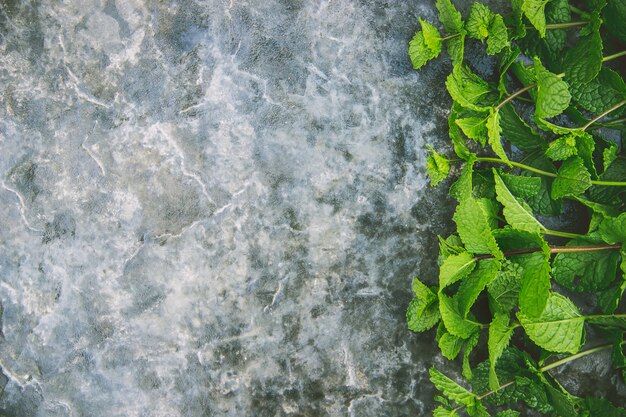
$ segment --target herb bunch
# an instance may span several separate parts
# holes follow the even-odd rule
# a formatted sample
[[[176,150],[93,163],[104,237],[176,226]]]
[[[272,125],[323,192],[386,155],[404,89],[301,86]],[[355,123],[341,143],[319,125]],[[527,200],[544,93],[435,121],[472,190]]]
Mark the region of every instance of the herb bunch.
[[[436,0],[442,30],[420,18],[421,27],[409,44],[409,55],[416,70],[441,54],[444,47],[454,66],[445,83],[453,102],[448,125],[455,157],[447,157],[430,147],[426,170],[434,187],[453,173],[457,175],[448,192],[458,203],[453,217],[457,232],[440,240],[438,285],[432,288],[416,278],[413,282],[414,297],[407,311],[408,328],[419,333],[436,327],[436,339],[444,357],[452,360],[462,355],[463,386],[431,367],[431,380],[442,395],[435,399],[441,403],[434,411],[434,416],[490,416],[488,408],[499,417],[519,416],[519,402],[545,415],[572,416],[626,416],[626,411],[603,398],[581,398],[567,391],[549,371],[557,367],[601,350],[610,350],[614,367],[626,382],[625,344],[626,314],[618,314],[626,285],[626,155],[619,136],[625,131],[626,89],[622,72],[626,50],[626,0],[593,0],[572,4],[567,0],[511,0],[511,11],[504,16],[475,1],[465,19],[450,0]],[[497,74],[486,80],[478,76],[463,58],[467,42],[481,42],[487,55],[493,55],[499,64]],[[549,229],[550,217],[565,218],[564,206],[577,213],[576,231]],[[585,334],[591,325],[596,339],[606,339],[603,345],[585,348]],[[595,298],[593,307],[572,301]],[[482,354],[488,358],[475,366],[473,358]]]

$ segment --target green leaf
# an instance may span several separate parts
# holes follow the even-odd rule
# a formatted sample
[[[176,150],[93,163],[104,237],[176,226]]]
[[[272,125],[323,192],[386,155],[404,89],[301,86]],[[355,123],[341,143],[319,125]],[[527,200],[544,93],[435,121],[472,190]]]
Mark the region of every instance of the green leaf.
[[[622,279],[615,283],[605,290],[600,291],[596,292],[598,304],[604,314],[612,314],[617,308],[619,304],[626,289],[626,280]],[[622,253],[622,260],[626,256]]]
[[[422,332],[431,328],[439,321],[440,317],[436,294],[425,285],[415,278],[412,286],[415,296],[412,300],[407,310],[406,317],[409,329],[415,332]]]
[[[517,316],[520,322],[530,339],[540,347],[552,352],[563,353],[575,353],[579,350],[582,339],[584,327],[584,317],[580,315],[577,308],[568,298],[556,293],[552,293],[544,310],[540,317],[536,318],[531,318],[520,312]]]
[[[457,293],[454,298],[457,302],[459,312],[463,317],[467,317],[470,309],[486,286],[490,284],[496,277],[501,267],[501,262],[496,259],[485,259],[480,261],[477,268],[462,281]]]
[[[463,23],[461,14],[457,10],[450,0],[436,0],[435,4],[437,9],[439,13],[439,19],[446,31],[450,33],[457,33],[463,31]]]
[[[601,327],[605,329],[616,329],[622,331],[626,331],[626,315],[600,315],[596,316],[587,316],[586,319],[588,323]]]
[[[550,191],[553,181],[550,177],[540,176],[541,184],[540,190],[537,195],[527,198],[526,200],[533,210],[535,212],[542,215],[554,216],[561,214],[563,205],[562,200],[553,200],[550,195]],[[525,163],[530,166],[540,169],[547,172],[556,173],[553,163],[550,161],[542,154],[537,153],[536,155],[530,155],[526,158]],[[524,176],[531,176],[536,175],[525,171],[521,173]]]
[[[465,144],[456,121],[458,118],[459,111],[459,107],[456,103],[451,110],[448,120],[449,134],[453,144],[454,150],[457,156],[465,161],[469,160],[472,154],[469,150]]]
[[[433,417],[458,417],[458,416],[457,412],[453,409],[448,409],[442,406],[438,406],[434,411],[433,409]]]
[[[443,356],[450,360],[454,360],[460,352],[463,346],[465,340],[459,337],[453,335],[448,332],[443,323],[440,323],[437,332],[437,339],[438,345],[441,351]]]
[[[502,255],[492,234],[489,226],[488,219],[480,203],[476,200],[472,198],[466,198],[458,205],[453,218],[457,226],[457,231],[467,250],[475,254],[492,254],[501,259]]]
[[[430,152],[427,158],[427,165],[426,163],[427,174],[431,181],[431,186],[436,186],[445,179],[448,175],[450,171],[450,164],[449,160],[444,157],[436,152],[430,145],[426,145],[430,151]]]
[[[575,406],[577,402],[577,398],[564,391],[561,387],[557,388],[550,384],[544,376],[540,374],[540,379],[544,381],[547,393],[550,400],[550,404],[552,405],[559,417],[579,417],[579,415],[576,411]]]
[[[619,205],[623,204],[620,195],[626,191],[626,187],[618,186],[611,186],[593,185],[588,191],[588,195],[590,200],[604,204],[615,205]],[[623,181],[626,177],[626,158],[617,158],[600,177],[600,180],[607,181]]]
[[[464,345],[464,349],[462,361],[462,375],[467,379],[471,380],[473,375],[469,359],[471,353],[478,344],[480,335],[477,331],[466,341]]]
[[[511,28],[512,32],[512,39],[520,39],[526,37],[526,29],[525,25],[523,21],[523,12],[522,8],[524,0],[511,0],[511,4],[512,12],[509,18],[508,23]]]
[[[468,118],[456,119],[455,122],[461,129],[466,136],[481,143],[482,146],[485,146],[487,139],[487,129],[486,125],[487,119],[484,117],[466,117]]]
[[[467,407],[467,410],[470,415],[475,415],[472,411],[476,408],[479,402],[476,395],[443,374],[434,367],[429,369],[430,379],[437,389],[442,392],[444,396],[460,405]]]
[[[462,64],[464,56],[465,37],[466,37],[465,31],[462,31],[457,37],[449,39],[447,42],[447,51],[453,65]]]
[[[546,156],[551,159],[557,161],[561,161],[567,159],[572,156],[577,155],[578,151],[576,145],[576,136],[573,134],[568,134],[557,139],[549,144],[548,148],[545,153]]]
[[[603,250],[605,251],[560,253],[555,256],[552,265],[553,278],[564,287],[574,291],[583,292],[600,291],[608,288],[611,283],[615,280],[619,258],[619,252],[615,250]],[[567,243],[567,246],[589,246],[595,243],[582,238],[572,240]]]
[[[449,256],[458,254],[465,251],[463,247],[459,237],[453,234],[444,239],[440,236],[438,236],[439,244],[439,262],[440,264]]]
[[[564,161],[558,171],[557,177],[552,184],[551,194],[553,199],[557,199],[568,196],[575,197],[585,192],[592,185],[591,180],[591,176],[589,172],[586,168],[582,159],[576,156]]]
[[[544,68],[537,57],[534,61],[534,65],[537,82],[537,97],[535,115],[541,119],[547,119],[561,114],[569,105],[571,98],[568,88],[568,84],[553,73]]]
[[[509,312],[518,306],[519,290],[520,290],[523,268],[518,264],[507,260],[493,281],[487,286],[491,302],[495,304],[492,310]]]
[[[529,317],[536,317],[541,315],[545,308],[549,300],[551,287],[550,278],[549,250],[545,244],[544,251],[530,254],[519,257],[515,260],[523,267],[522,279],[519,296],[519,302],[520,310]]]
[[[476,158],[472,155],[470,156],[468,161],[463,167],[460,175],[458,179],[454,182],[450,188],[449,194],[453,197],[460,202],[473,197],[472,189],[473,187],[473,166],[475,162]]]
[[[431,24],[421,19],[419,19],[422,29],[421,31],[417,31],[409,44],[409,55],[414,69],[418,69],[425,65],[426,63],[440,54],[442,49],[442,41],[438,30]]]
[[[489,382],[489,386],[491,390],[497,390],[500,386],[495,367],[498,360],[506,348],[509,344],[514,328],[509,325],[510,319],[508,313],[496,313],[489,327],[488,349],[490,365]]]
[[[448,332],[455,336],[465,339],[471,337],[473,333],[478,332],[480,328],[479,324],[463,317],[459,311],[458,305],[455,299],[449,297],[442,293],[439,294],[439,307],[442,319]]]
[[[503,136],[519,149],[523,151],[532,151],[545,148],[546,144],[542,137],[519,117],[511,103],[508,103],[500,108],[500,125]]]
[[[472,38],[477,39],[482,41],[488,37],[492,19],[494,18],[494,14],[488,7],[481,3],[476,2],[472,4],[466,24],[466,28],[468,35]]]
[[[521,198],[524,198],[536,196],[541,190],[541,180],[539,177],[519,176],[503,173],[501,173],[500,176],[506,186],[514,196]]]
[[[498,110],[491,108],[489,112],[489,116],[486,123],[489,144],[496,155],[500,157],[502,160],[507,161],[509,160],[504,149],[502,145],[501,136],[502,130],[500,126],[500,115]]]
[[[455,102],[461,106],[468,109],[480,112],[488,111],[490,107],[489,98],[492,92],[491,88],[487,82],[483,80],[471,71],[468,67],[461,64],[455,65],[451,74],[447,77],[446,84],[449,93]]]
[[[611,0],[608,4],[603,14],[608,30],[615,36],[619,38],[622,42],[626,42],[626,28],[624,24],[626,21],[626,0]]]
[[[496,14],[492,21],[488,31],[487,47],[486,54],[492,55],[497,54],[510,45],[507,32],[507,28],[501,15]]]
[[[621,75],[610,68],[603,67],[596,78],[584,84],[572,84],[570,90],[573,100],[583,108],[593,113],[601,114],[618,104],[626,98],[626,85]]]
[[[495,414],[495,417],[518,417],[520,416],[520,412],[513,410],[503,410],[505,411],[501,411]]]
[[[603,150],[603,168],[605,172],[609,166],[617,159],[618,153],[618,146],[614,143],[611,142],[608,147]]]
[[[616,407],[607,400],[603,398],[587,398],[584,400],[584,404],[587,411],[589,411],[589,417],[626,417],[626,409]],[[626,12],[625,15],[626,18]],[[623,26],[623,20],[622,23]]]
[[[603,46],[599,31],[598,25],[594,25],[595,27],[590,34],[580,39],[577,45],[566,52],[563,62],[563,69],[566,79],[570,85],[577,84],[585,84],[596,78],[602,66],[603,55],[602,54]]]
[[[622,243],[626,242],[626,211],[617,217],[611,218],[607,218],[603,220],[599,227],[599,232],[601,237],[606,243],[613,244],[618,243]]]
[[[470,274],[476,265],[476,261],[473,255],[472,255],[467,252],[462,252],[456,255],[452,255],[446,258],[440,268],[439,279],[439,289],[440,291]]]
[[[511,193],[498,173],[494,169],[494,176],[497,199],[504,207],[503,212],[505,218],[510,225],[516,229],[539,233],[543,233],[546,229],[534,216],[530,207],[524,202],[519,200]]]
[[[541,38],[545,36],[546,28],[545,7],[549,0],[524,0],[522,4],[522,10],[527,18],[540,34]]]

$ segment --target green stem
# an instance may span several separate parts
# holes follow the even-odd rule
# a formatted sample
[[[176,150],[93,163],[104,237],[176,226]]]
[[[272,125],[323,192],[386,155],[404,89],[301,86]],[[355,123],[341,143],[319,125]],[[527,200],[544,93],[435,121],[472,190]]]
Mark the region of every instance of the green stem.
[[[572,27],[583,26],[587,25],[590,21],[577,21],[573,22],[546,24],[546,28],[547,30],[554,29],[563,29]],[[535,27],[530,26],[526,28],[528,29],[532,29]]]
[[[606,62],[623,56],[626,56],[626,51],[621,51],[623,52],[616,53],[612,55],[607,56],[602,59],[602,62]]]
[[[549,235],[553,236],[566,238],[571,239],[575,239],[580,237],[583,235],[578,234],[560,231],[556,231],[547,229],[543,232],[545,235]]]
[[[592,119],[585,125],[582,127],[582,131],[584,131],[588,128],[593,124],[607,115],[625,105],[626,105],[626,100],[624,100]]]
[[[513,161],[506,161],[502,159],[498,158],[488,157],[480,157],[475,160],[481,162],[489,162],[513,166],[541,175],[554,178],[558,178],[557,174],[537,169],[533,167]],[[626,187],[626,182],[612,181],[591,180],[591,185],[609,186],[613,186]],[[454,162],[457,160],[452,160],[449,162]],[[626,103],[625,101],[622,105]]]
[[[584,18],[588,19],[591,17],[589,13],[574,6],[570,5],[569,7],[571,11],[575,13]]]
[[[501,108],[507,103],[514,99],[518,96],[531,89],[536,87],[537,86],[536,82],[521,89],[510,95],[501,102],[495,107],[495,111],[497,111]]]
[[[444,41],[455,38],[461,35],[459,34],[461,33],[457,33],[452,35],[451,35],[441,38],[442,41]]]
[[[619,250],[623,246],[620,244],[615,244],[611,245],[601,245],[579,246],[550,246],[550,254],[565,253],[570,253],[591,252],[609,250]],[[520,249],[516,250],[506,251],[502,254],[506,257],[528,254],[542,251],[542,248],[536,248]],[[493,254],[485,254],[475,256],[476,260],[495,258]],[[559,233],[565,233],[564,231]]]

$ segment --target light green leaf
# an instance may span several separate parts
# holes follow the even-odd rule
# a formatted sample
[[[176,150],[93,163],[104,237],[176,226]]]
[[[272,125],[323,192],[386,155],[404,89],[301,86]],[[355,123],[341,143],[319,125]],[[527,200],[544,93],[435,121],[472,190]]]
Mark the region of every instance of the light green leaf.
[[[517,199],[509,190],[496,170],[494,170],[494,176],[497,199],[504,207],[503,212],[505,218],[510,225],[516,229],[539,233],[543,233],[546,229],[534,216],[530,207],[524,202]]]
[[[407,310],[406,317],[409,329],[415,332],[422,332],[431,328],[439,321],[440,317],[436,294],[425,285],[415,278],[412,285],[415,296],[411,302]]]
[[[527,316],[520,312],[517,316],[520,322],[530,339],[540,347],[552,352],[563,353],[575,353],[579,350],[582,339],[584,327],[584,317],[581,316],[576,307],[568,298],[556,293],[552,293],[544,311],[539,318],[532,318]]]
[[[453,197],[460,202],[473,197],[473,166],[476,160],[475,156],[471,155],[468,161],[463,167],[460,175],[458,179],[454,182],[450,188],[449,194]]]
[[[504,149],[502,145],[501,138],[502,130],[500,126],[500,116],[499,111],[492,107],[489,111],[489,116],[486,123],[489,144],[496,155],[500,157],[502,160],[507,161],[509,160]]]
[[[482,146],[485,146],[487,139],[487,129],[486,125],[487,119],[484,117],[466,117],[468,118],[456,119],[455,122],[461,129],[466,136],[481,143]]]
[[[549,250],[546,245],[543,252],[534,253],[518,257],[516,260],[523,268],[522,279],[519,297],[519,302],[520,310],[529,317],[536,317],[542,314],[549,299],[551,286],[550,279]]]
[[[545,36],[546,28],[545,7],[549,0],[524,0],[522,4],[522,10],[528,19],[531,23],[537,30],[540,34],[541,38]]]
[[[439,279],[439,289],[440,291],[470,274],[476,265],[476,261],[473,255],[472,255],[467,252],[462,252],[456,255],[451,255],[446,258],[440,268]]]
[[[567,50],[563,63],[563,70],[566,79],[570,85],[575,84],[585,84],[596,78],[602,66],[603,53],[602,55],[603,46],[599,31],[599,25],[594,25],[591,34],[581,38],[576,46]]]
[[[493,281],[487,286],[491,302],[495,304],[491,311],[496,311],[509,312],[518,306],[519,292],[522,278],[523,268],[518,264],[507,260]]]
[[[583,292],[598,291],[606,289],[615,280],[619,258],[619,252],[614,250],[602,250],[604,251],[559,253],[555,257],[552,264],[552,270],[554,279],[564,287],[574,291]],[[566,246],[590,246],[595,243],[584,239],[575,239],[568,242]]]
[[[480,203],[476,200],[472,198],[466,198],[460,202],[453,217],[456,224],[458,233],[467,250],[475,254],[492,254],[500,259],[502,255],[492,234],[489,226],[488,219]]]
[[[496,313],[489,327],[488,349],[490,365],[489,382],[489,386],[491,390],[497,390],[500,386],[495,367],[498,360],[506,348],[509,344],[513,331],[513,327],[509,326],[510,319],[508,313]]]
[[[458,415],[455,409],[448,409],[442,406],[438,406],[434,411],[433,409],[433,417],[458,417]]]
[[[448,332],[455,336],[465,339],[469,338],[473,333],[478,332],[480,328],[478,323],[474,322],[463,317],[459,312],[458,304],[455,299],[449,297],[442,293],[439,294],[439,307],[442,319]]]
[[[548,148],[545,153],[546,156],[551,159],[557,161],[561,161],[567,159],[572,156],[577,155],[578,151],[576,145],[576,136],[573,134],[568,134],[557,139],[549,144]]]
[[[610,68],[603,67],[596,78],[584,84],[572,84],[570,90],[573,100],[583,108],[593,113],[600,114],[615,106],[626,98],[626,86],[621,75]]]
[[[494,18],[494,14],[488,7],[481,3],[476,2],[471,5],[470,13],[467,20],[466,25],[468,36],[482,41],[488,37],[492,19]]]
[[[439,32],[435,27],[424,20],[420,19],[422,30],[416,32],[409,44],[409,55],[414,69],[418,69],[425,65],[426,63],[440,54],[442,49],[442,41]]]
[[[430,151],[430,152],[427,158],[427,162],[426,166],[427,174],[431,181],[431,186],[436,186],[445,179],[448,175],[450,171],[450,165],[449,160],[444,157],[436,152],[430,145],[426,145]]]
[[[615,143],[611,142],[608,147],[603,150],[603,170],[606,171],[609,166],[617,159],[618,153],[618,147]]]
[[[429,371],[431,381],[440,392],[445,396],[459,404],[467,407],[475,405],[476,399],[476,395],[460,385],[440,372],[436,368],[432,367]]]
[[[500,126],[502,129],[502,135],[514,145],[524,151],[532,151],[546,148],[546,143],[542,137],[519,117],[511,103],[508,103],[500,108]]]
[[[490,109],[489,97],[492,92],[491,88],[487,82],[483,80],[471,71],[468,67],[458,63],[446,80],[446,86],[450,94],[454,101],[463,107],[472,110],[480,112],[486,112]]]
[[[437,332],[437,339],[438,345],[441,351],[443,356],[450,360],[454,360],[460,352],[463,346],[465,339],[455,336],[449,333],[445,327],[444,323],[440,323]]]
[[[534,63],[535,73],[537,80],[537,95],[535,115],[541,119],[547,119],[561,114],[569,105],[571,98],[568,88],[568,84],[553,73],[544,68],[539,59],[535,58]]]
[[[599,229],[600,235],[603,240],[607,243],[612,244],[618,243],[622,243],[626,242],[626,212],[622,212],[618,217],[614,218],[607,218],[600,224]]]
[[[473,375],[469,359],[471,353],[478,344],[480,333],[476,332],[465,342],[464,347],[463,357],[462,364],[462,374],[466,379],[471,380]]]
[[[500,174],[500,176],[506,186],[514,196],[521,198],[533,197],[539,193],[541,189],[541,180],[539,177],[519,176],[503,173]]]
[[[439,19],[442,24],[447,32],[452,33],[457,33],[463,31],[463,23],[461,14],[457,10],[450,0],[436,0],[435,4],[437,9],[439,13]]]
[[[575,197],[585,192],[592,185],[591,180],[591,176],[589,172],[586,168],[583,161],[580,157],[575,156],[563,162],[557,173],[557,177],[552,184],[551,195],[553,199],[557,199],[568,196]]]
[[[453,65],[462,64],[464,56],[464,50],[466,33],[463,31],[457,37],[449,39],[447,42],[447,51]]]
[[[508,39],[507,28],[501,15],[496,14],[491,23],[488,34],[489,33],[487,41],[487,54],[493,55],[498,53],[511,44]]]
[[[462,281],[457,293],[454,298],[457,303],[459,312],[463,317],[467,317],[468,313],[482,291],[488,285],[496,278],[497,274],[501,267],[501,262],[496,259],[485,259],[480,261],[477,268]]]
[[[497,413],[496,413],[494,417],[518,417],[520,416],[520,412],[513,410],[505,410]]]

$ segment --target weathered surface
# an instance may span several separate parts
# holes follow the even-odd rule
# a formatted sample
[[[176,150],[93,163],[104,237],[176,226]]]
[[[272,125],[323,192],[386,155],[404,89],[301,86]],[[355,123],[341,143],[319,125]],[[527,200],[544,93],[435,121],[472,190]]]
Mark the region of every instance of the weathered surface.
[[[202,1],[85,0],[60,2],[3,1],[0,10],[2,105],[0,109],[0,299],[3,309],[0,365],[8,378],[0,409],[12,416],[388,416],[426,415],[433,393],[425,372],[436,358],[432,338],[408,333],[404,320],[412,274],[434,272],[435,234],[450,211],[442,190],[426,190],[424,144],[445,141],[445,109],[450,105],[441,83],[449,65],[442,59],[416,74],[410,67],[405,49],[420,16],[434,17],[432,2],[255,0],[249,1],[208,0]]]

